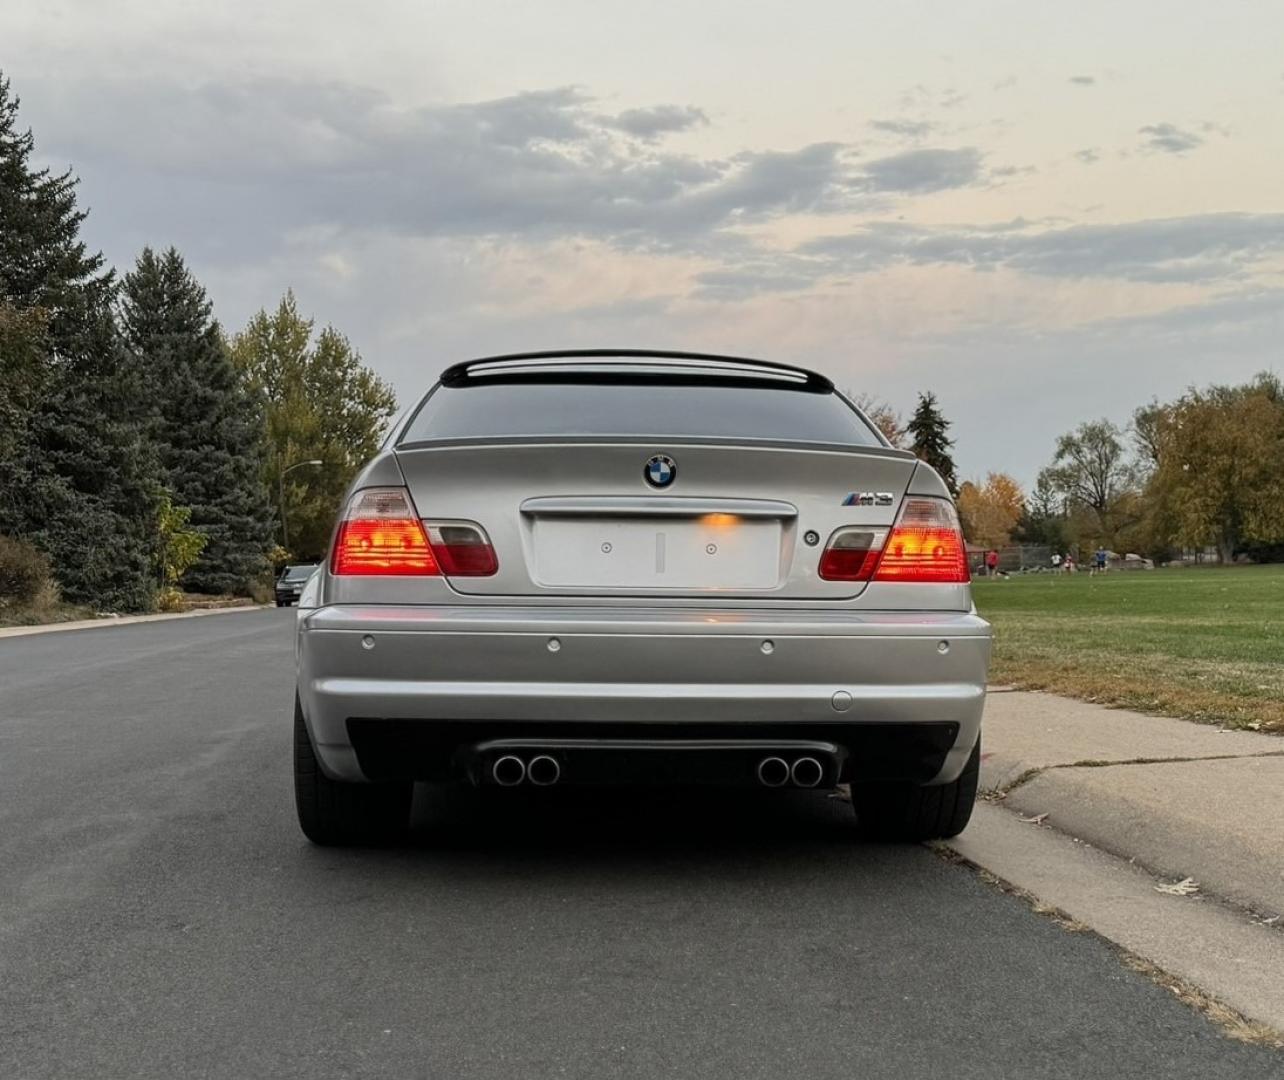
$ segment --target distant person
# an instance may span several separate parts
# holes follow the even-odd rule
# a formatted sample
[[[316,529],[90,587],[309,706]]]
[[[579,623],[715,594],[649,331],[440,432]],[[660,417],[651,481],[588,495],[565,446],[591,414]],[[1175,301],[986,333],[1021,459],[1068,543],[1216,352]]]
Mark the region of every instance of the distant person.
[[[1076,568],[1075,562],[1073,557],[1070,553],[1066,553],[1064,560],[1064,566],[1065,572],[1071,574],[1075,572]]]
[[[987,577],[994,577],[998,574],[999,555],[997,550],[992,549],[986,553],[985,561]]]
[[[1051,556],[1051,562],[1053,573],[1061,571],[1062,561],[1062,557],[1060,553],[1054,552]]]
[[[1099,546],[1094,555],[1094,566],[1095,572],[1106,573],[1108,566],[1108,554],[1106,550],[1103,546]]]

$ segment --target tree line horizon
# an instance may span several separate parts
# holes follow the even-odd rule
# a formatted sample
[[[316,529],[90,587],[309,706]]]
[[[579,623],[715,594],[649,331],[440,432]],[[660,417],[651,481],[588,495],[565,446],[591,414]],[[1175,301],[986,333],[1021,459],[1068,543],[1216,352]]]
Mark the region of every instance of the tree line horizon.
[[[1057,439],[1052,461],[1039,472],[1034,489],[1027,494],[1011,475],[998,471],[957,484],[948,421],[940,414],[933,394],[921,394],[916,412],[907,424],[888,403],[864,394],[856,401],[892,444],[912,450],[939,470],[954,494],[967,541],[989,549],[1024,543],[1078,556],[1102,546],[1112,551],[1135,553],[1163,562],[1175,561],[1183,551],[1216,549],[1220,563],[1284,561],[1284,383],[1272,372],[1263,372],[1244,384],[1192,387],[1170,402],[1152,401],[1136,409],[1125,428],[1105,418],[1083,422]],[[923,446],[922,430],[934,433],[929,447]]]

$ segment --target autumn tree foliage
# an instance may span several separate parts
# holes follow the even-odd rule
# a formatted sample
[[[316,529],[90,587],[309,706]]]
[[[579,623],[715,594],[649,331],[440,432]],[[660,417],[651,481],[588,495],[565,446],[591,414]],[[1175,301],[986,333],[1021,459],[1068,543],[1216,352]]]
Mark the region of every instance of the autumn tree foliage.
[[[904,420],[894,407],[884,400],[867,392],[850,395],[853,402],[893,447],[901,447],[906,431]]]
[[[1010,475],[1000,472],[990,472],[983,483],[965,481],[960,487],[957,503],[960,517],[967,539],[989,548],[998,548],[1009,544],[1025,510],[1025,497],[1019,485]]]

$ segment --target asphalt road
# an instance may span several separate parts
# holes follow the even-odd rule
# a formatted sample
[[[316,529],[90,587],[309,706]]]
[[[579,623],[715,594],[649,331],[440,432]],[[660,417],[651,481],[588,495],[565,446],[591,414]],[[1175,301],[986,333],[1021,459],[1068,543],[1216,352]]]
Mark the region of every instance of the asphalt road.
[[[417,803],[416,842],[396,851],[317,850],[297,832],[290,793],[291,613],[271,611],[0,640],[0,1078],[357,1076],[475,1078],[1015,1077],[1151,1076],[1252,1078],[1284,1076],[1284,1056],[1234,1042],[1163,990],[1123,967],[1109,946],[1089,934],[1070,933],[925,848],[866,846],[854,841],[847,806],[824,797],[567,797],[509,805]]]

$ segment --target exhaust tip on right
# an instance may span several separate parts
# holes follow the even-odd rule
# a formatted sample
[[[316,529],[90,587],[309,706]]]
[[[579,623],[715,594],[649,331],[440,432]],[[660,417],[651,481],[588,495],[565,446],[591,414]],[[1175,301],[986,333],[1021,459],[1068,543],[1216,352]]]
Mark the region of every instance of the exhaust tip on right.
[[[551,786],[557,783],[560,778],[560,765],[556,758],[549,755],[541,754],[532,758],[527,769],[527,775],[532,784],[539,786]]]
[[[814,757],[802,757],[795,761],[790,771],[790,775],[795,785],[804,788],[813,788],[819,785],[824,775],[823,765]]]
[[[771,756],[762,759],[757,766],[757,776],[760,783],[764,786],[772,788],[780,787],[789,781],[790,770],[788,765],[782,758]]]
[[[526,766],[521,759],[513,755],[505,755],[496,759],[492,766],[492,777],[498,785],[506,787],[513,787],[521,784],[526,777]]]

